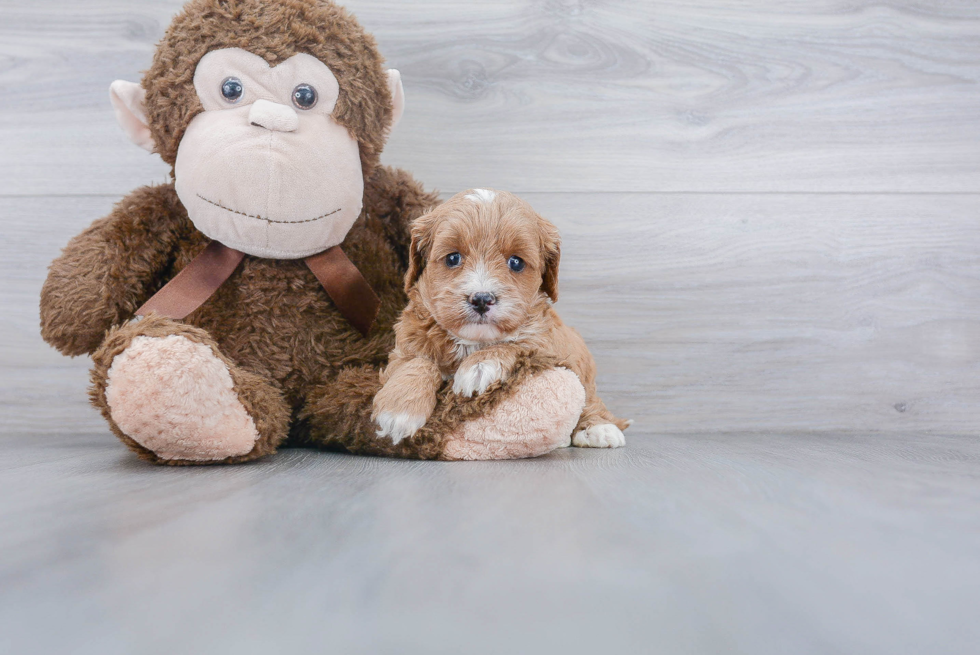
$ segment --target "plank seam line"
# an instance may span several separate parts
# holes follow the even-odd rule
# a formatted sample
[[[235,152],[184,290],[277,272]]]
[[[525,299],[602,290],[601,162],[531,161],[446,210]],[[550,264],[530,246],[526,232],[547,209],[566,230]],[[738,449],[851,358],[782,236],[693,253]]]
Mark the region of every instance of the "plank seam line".
[[[698,196],[894,196],[960,196],[967,197],[980,196],[980,192],[916,192],[874,191],[855,192],[845,191],[787,191],[783,192],[725,191],[565,191],[517,190],[510,190],[517,195],[597,195],[620,196],[634,195],[663,196],[679,196],[683,195]],[[0,193],[0,199],[19,199],[42,198],[68,199],[85,198],[123,198],[129,193],[115,194],[16,194]],[[451,197],[452,193],[444,192],[445,197]]]

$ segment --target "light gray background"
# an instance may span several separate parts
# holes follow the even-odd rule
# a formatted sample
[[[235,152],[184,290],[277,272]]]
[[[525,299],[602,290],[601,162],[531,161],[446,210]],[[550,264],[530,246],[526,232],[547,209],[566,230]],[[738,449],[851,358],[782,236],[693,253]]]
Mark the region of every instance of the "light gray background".
[[[295,450],[247,467],[173,470],[141,464],[116,442],[85,398],[88,361],[63,359],[38,337],[37,296],[48,263],[67,240],[136,186],[166,180],[166,166],[124,140],[108,105],[107,88],[117,77],[136,81],[179,2],[159,0],[0,0],[0,400],[0,652],[702,653],[969,653],[977,650],[980,571],[980,3],[961,1],[777,0],[348,2],[405,80],[409,110],[383,157],[448,195],[475,185],[505,188],[524,195],[564,233],[561,314],[584,333],[599,361],[601,390],[614,411],[637,420],[624,451],[565,451],[533,461],[459,464],[390,461]]]

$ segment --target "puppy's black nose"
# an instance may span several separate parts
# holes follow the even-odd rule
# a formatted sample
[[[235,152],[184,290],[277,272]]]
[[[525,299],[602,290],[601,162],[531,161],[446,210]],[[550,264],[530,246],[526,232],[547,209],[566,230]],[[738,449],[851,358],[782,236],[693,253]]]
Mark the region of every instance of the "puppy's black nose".
[[[470,296],[469,301],[471,305],[478,313],[482,315],[486,313],[491,305],[495,304],[496,300],[495,296],[492,293],[480,292]]]

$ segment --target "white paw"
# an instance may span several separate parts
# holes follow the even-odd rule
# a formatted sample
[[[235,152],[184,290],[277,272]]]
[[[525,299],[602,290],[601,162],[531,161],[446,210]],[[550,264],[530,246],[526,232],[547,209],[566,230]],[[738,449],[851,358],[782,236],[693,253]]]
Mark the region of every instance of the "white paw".
[[[375,420],[379,428],[377,434],[379,438],[391,437],[393,444],[397,444],[402,440],[415,434],[420,428],[424,426],[427,420],[427,416],[388,412],[381,412]]]
[[[453,392],[459,396],[470,397],[484,393],[491,384],[502,379],[503,371],[499,362],[492,360],[487,360],[457,371],[454,377]]]
[[[580,447],[605,448],[616,448],[625,446],[625,438],[623,432],[613,424],[608,423],[595,425],[580,431],[573,436],[572,442],[573,446]]]

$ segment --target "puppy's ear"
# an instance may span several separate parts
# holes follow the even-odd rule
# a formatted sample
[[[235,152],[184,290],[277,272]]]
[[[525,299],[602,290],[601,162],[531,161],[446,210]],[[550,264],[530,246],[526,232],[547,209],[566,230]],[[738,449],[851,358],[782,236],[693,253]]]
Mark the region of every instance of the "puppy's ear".
[[[406,294],[417,283],[425,267],[432,241],[432,236],[436,220],[432,211],[412,221],[411,230],[411,242],[409,250],[409,262],[408,271],[405,278],[405,288]]]
[[[561,250],[560,236],[556,227],[544,218],[539,218],[539,229],[542,247],[542,259],[544,263],[541,290],[555,303],[558,299],[558,279]]]

